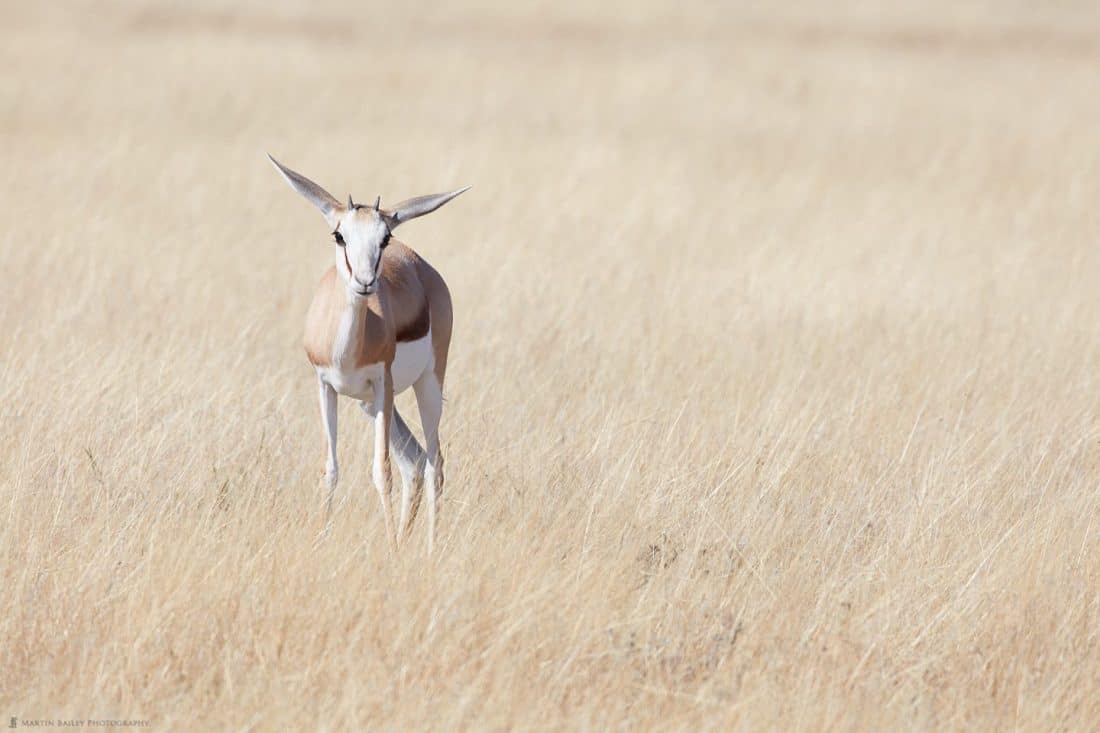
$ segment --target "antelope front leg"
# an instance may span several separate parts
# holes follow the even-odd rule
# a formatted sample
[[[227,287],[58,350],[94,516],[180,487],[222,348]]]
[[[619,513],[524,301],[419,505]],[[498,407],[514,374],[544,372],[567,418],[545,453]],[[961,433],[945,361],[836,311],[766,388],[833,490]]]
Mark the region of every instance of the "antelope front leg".
[[[337,440],[337,395],[334,389],[319,376],[318,378],[321,413],[327,437],[327,455],[325,469],[321,482],[327,491],[326,525],[331,521],[333,502],[333,498],[339,475],[336,450]]]
[[[375,440],[375,446],[373,470],[373,477],[382,507],[385,530],[391,551],[396,551],[396,537],[390,503],[391,485],[391,469],[389,449],[394,397],[391,368],[387,364],[380,384],[376,384],[374,390]]]

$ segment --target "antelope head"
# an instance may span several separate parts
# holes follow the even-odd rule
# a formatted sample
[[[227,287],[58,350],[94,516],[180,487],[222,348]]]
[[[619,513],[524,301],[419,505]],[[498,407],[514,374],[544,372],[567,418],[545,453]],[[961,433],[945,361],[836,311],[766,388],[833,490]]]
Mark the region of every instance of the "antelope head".
[[[332,230],[331,234],[336,245],[335,257],[336,269],[352,298],[361,298],[375,292],[378,287],[383,251],[390,241],[392,232],[404,222],[430,213],[468,189],[469,187],[446,193],[422,196],[406,200],[388,209],[380,209],[380,197],[371,205],[355,204],[350,194],[346,204],[341,203],[320,186],[304,176],[285,167],[269,155],[271,161],[290,186],[319,209]]]

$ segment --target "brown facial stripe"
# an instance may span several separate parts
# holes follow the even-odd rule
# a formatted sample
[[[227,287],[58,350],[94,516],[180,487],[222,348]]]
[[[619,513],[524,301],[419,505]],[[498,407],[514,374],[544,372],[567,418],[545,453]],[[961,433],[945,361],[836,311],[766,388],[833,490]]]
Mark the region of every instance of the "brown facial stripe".
[[[354,273],[351,267],[350,262],[347,256],[347,250],[345,245],[341,247],[342,250],[348,275],[354,278]]]
[[[405,342],[418,340],[423,337],[428,333],[430,326],[430,318],[428,305],[425,301],[420,311],[416,318],[401,327],[397,332],[395,338],[396,342]]]

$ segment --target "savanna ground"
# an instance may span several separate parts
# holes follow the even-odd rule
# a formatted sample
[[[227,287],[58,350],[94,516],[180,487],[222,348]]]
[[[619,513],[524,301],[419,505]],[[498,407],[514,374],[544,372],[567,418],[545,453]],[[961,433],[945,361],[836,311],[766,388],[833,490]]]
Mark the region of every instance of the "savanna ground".
[[[401,729],[1087,729],[1100,720],[1100,76],[1100,14],[1088,3],[923,3],[774,10],[736,4],[470,5],[7,3],[0,10],[0,269],[0,717],[149,719],[152,730]],[[443,425],[448,477],[437,557],[426,558],[423,520],[395,557],[388,552],[370,474],[368,422],[350,402],[341,406],[341,492],[332,535],[320,536],[322,444],[314,380],[299,343],[305,308],[332,249],[322,217],[288,189],[263,156],[267,151],[343,196],[389,201],[473,183],[473,191],[399,233],[449,279],[457,314]]]

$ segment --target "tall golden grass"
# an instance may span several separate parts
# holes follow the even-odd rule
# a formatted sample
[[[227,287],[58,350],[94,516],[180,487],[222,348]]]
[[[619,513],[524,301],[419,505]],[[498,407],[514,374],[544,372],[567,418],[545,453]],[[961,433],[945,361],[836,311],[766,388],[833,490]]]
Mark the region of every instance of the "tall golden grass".
[[[0,186],[0,717],[146,719],[154,730],[554,730],[1089,729],[1100,719],[1100,103],[1100,20],[1087,4],[862,4],[781,10],[726,4],[418,4],[6,3],[0,9]],[[471,193],[400,233],[448,278],[457,314],[442,432],[448,470],[437,556],[426,557],[423,517],[395,557],[388,553],[370,475],[370,425],[349,402],[341,405],[341,485],[332,534],[322,536],[322,442],[313,377],[299,344],[306,305],[332,251],[322,219],[276,177],[265,151],[343,195],[387,201],[473,183]],[[414,419],[409,394],[397,406]]]

